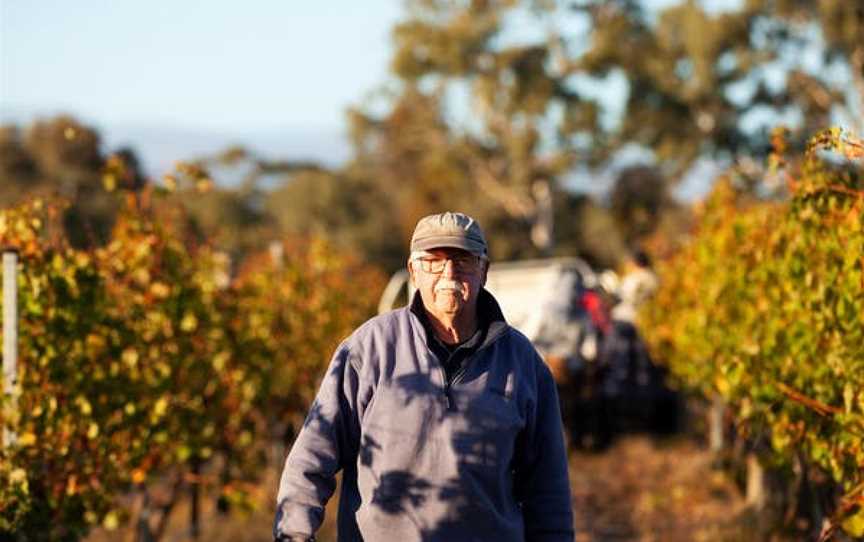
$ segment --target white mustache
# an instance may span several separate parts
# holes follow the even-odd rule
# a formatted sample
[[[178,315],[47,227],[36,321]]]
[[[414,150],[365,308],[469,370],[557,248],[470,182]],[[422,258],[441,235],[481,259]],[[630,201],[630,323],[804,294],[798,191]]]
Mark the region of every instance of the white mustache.
[[[443,291],[445,290],[454,291],[460,294],[464,292],[464,288],[462,284],[452,280],[441,279],[436,285],[435,288],[435,292]]]

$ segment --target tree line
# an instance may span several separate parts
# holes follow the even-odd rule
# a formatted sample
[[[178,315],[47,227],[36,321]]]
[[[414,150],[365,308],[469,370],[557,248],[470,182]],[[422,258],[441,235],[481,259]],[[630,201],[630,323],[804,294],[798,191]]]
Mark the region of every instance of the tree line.
[[[695,1],[673,3],[661,9],[643,0],[577,0],[566,2],[501,0],[411,1],[392,33],[391,76],[376,93],[348,111],[346,122],[354,152],[346,164],[331,168],[303,161],[264,159],[242,146],[205,157],[181,157],[218,175],[220,166],[234,165],[245,171],[245,181],[235,191],[219,188],[192,199],[190,216],[204,234],[215,235],[242,252],[266,232],[315,233],[363,253],[389,271],[401,266],[401,251],[418,217],[445,208],[458,208],[477,216],[490,231],[498,260],[579,252],[600,267],[615,265],[657,225],[672,235],[685,229],[687,215],[669,194],[701,159],[734,166],[757,178],[768,153],[768,130],[780,121],[791,126],[790,143],[801,148],[809,135],[835,122],[860,131],[864,91],[864,7],[846,1],[746,0],[719,10]],[[65,216],[75,243],[105,241],[114,211],[99,193],[98,166],[110,153],[100,152],[98,133],[70,118],[44,119],[27,128],[6,126],[0,133],[0,198],[7,203],[18,194],[52,189],[76,201]],[[611,175],[616,181],[601,202],[573,189],[574,181],[587,186]],[[132,149],[118,149],[133,172],[138,162]],[[135,187],[144,181],[139,171],[123,181]],[[648,157],[634,168],[633,155]]]

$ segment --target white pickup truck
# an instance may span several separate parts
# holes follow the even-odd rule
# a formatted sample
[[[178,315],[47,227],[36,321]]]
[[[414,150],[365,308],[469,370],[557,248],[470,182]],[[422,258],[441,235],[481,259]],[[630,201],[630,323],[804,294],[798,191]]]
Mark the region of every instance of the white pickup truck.
[[[498,301],[506,320],[530,339],[549,365],[558,380],[564,377],[562,364],[574,354],[583,331],[584,313],[580,304],[581,295],[585,288],[594,288],[597,284],[597,276],[588,264],[579,258],[572,257],[491,263],[485,288],[492,293]],[[409,282],[407,271],[401,270],[392,276],[381,297],[378,309],[379,314],[405,304],[413,293],[413,289]]]

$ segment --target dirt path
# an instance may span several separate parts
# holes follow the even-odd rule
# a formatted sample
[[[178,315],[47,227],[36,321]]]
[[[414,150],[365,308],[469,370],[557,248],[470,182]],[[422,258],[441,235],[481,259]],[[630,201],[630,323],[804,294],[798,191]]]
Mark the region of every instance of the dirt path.
[[[628,436],[620,439],[603,453],[572,453],[570,473],[578,542],[720,541],[749,539],[739,518],[744,509],[743,499],[735,485],[725,475],[711,468],[712,458],[709,452],[700,448],[691,440],[682,437],[660,440],[647,436]]]
[[[700,448],[690,439],[683,437],[659,440],[646,436],[622,437],[610,448],[602,453],[571,453],[570,474],[573,494],[577,542],[706,542],[752,540],[739,519],[743,510],[743,499],[734,484],[724,475],[712,469],[710,453]],[[268,473],[255,495],[258,508],[247,516],[218,516],[206,500],[201,540],[212,542],[269,542],[272,538],[272,507],[278,474],[274,469]],[[164,539],[168,542],[186,542],[190,540],[187,527],[188,507],[182,502]],[[335,498],[328,504],[326,520],[317,540],[328,542],[335,541]],[[98,530],[88,538],[89,542],[133,540],[129,531],[109,532]]]

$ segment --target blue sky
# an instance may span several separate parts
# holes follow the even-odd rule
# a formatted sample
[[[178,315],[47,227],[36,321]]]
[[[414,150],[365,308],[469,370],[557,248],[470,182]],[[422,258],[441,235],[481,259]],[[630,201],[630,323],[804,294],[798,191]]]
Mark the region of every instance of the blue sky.
[[[343,133],[345,108],[357,104],[387,80],[391,28],[403,13],[400,0],[333,0],[326,2],[286,0],[212,1],[0,0],[0,120],[26,125],[35,117],[67,112],[100,130],[109,144],[129,144],[141,148],[161,144],[160,153],[179,145],[197,153],[232,142],[249,141],[274,149],[303,133],[295,147],[332,143]]]
[[[0,0],[0,121],[26,126],[36,119],[67,112],[101,132],[106,151],[130,145],[143,160],[147,173],[157,176],[169,171],[174,161],[210,155],[238,143],[265,157],[318,160],[332,166],[347,160],[351,150],[344,133],[346,107],[361,104],[388,80],[392,27],[404,14],[402,0],[332,0],[328,2],[289,0],[208,1],[196,0],[111,1],[107,0]],[[533,39],[527,25],[519,24],[510,39]],[[741,0],[708,0],[707,4],[729,8]],[[656,9],[681,0],[653,0]],[[454,114],[471,114],[454,107]]]

